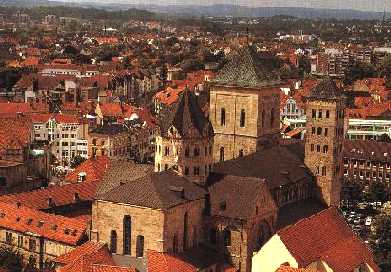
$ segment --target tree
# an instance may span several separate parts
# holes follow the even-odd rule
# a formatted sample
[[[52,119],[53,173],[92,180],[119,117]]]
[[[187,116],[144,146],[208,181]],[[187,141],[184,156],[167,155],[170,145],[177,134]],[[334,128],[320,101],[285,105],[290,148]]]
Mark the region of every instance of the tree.
[[[384,58],[382,63],[380,67],[380,75],[384,77],[385,79],[385,84],[387,88],[391,88],[391,54],[387,54]]]
[[[377,261],[383,265],[391,265],[391,261],[388,257],[391,251],[391,228],[389,227],[391,224],[391,215],[381,214],[375,218],[373,226],[374,228],[370,238],[373,245],[373,248],[378,258]]]
[[[389,196],[385,185],[384,184],[384,183],[377,181],[373,181],[375,182],[372,182],[369,188],[369,199],[373,201],[378,201],[385,202],[388,200]]]
[[[10,248],[1,247],[0,250],[0,267],[3,267],[8,269],[13,272],[16,271],[22,271],[23,267],[22,260],[22,255],[18,252],[14,250],[8,249]]]
[[[345,73],[344,83],[347,84],[352,84],[354,81],[369,77],[374,77],[376,74],[375,67],[370,64],[365,63],[361,62],[356,62],[351,66],[349,67]]]
[[[75,168],[77,167],[85,161],[87,160],[79,155],[77,155],[71,160],[70,164],[71,168]]]

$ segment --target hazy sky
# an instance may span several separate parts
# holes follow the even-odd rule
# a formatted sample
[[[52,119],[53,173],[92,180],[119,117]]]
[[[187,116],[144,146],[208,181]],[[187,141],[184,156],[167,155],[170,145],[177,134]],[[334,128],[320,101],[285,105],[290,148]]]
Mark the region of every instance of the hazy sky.
[[[386,11],[391,11],[391,0],[63,0],[70,2],[79,2],[81,1],[88,2],[119,3],[146,4],[152,3],[153,4],[192,4],[196,5],[223,4],[232,4],[253,6],[294,7],[330,8],[347,9],[353,9],[369,11],[383,11],[385,7]]]

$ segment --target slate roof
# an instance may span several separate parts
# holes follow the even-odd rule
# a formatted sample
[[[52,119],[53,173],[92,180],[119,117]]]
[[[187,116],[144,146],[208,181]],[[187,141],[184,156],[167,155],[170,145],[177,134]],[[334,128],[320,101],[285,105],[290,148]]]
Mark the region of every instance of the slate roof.
[[[99,183],[96,195],[96,198],[99,198],[103,194],[110,191],[115,188],[123,184],[136,180],[149,174],[153,172],[153,168],[151,165],[143,164],[137,164],[131,161],[111,159],[107,169],[102,178],[100,183]]]
[[[238,219],[249,219],[255,212],[255,208],[258,200],[261,196],[265,201],[265,207],[269,207],[277,209],[264,180],[258,178],[246,177],[225,176],[208,188],[211,196],[211,211],[212,215],[216,215],[226,217]],[[219,206],[224,203],[226,205],[223,209]]]
[[[309,170],[304,164],[303,160],[304,156],[302,152],[304,151],[299,144],[291,144],[289,145],[282,145],[269,148],[249,155],[241,158],[218,163],[214,167],[214,172],[217,173],[243,177],[254,177],[264,179],[271,190],[285,184],[296,182],[303,179],[312,180],[312,175]]]
[[[341,98],[342,94],[342,90],[338,87],[334,80],[330,78],[326,78],[318,83],[311,91],[308,97],[310,99],[336,99]]]
[[[344,219],[335,208],[329,208],[302,220],[277,232],[281,240],[298,263],[299,267],[306,267],[316,261],[322,260],[326,262],[333,271],[352,271],[365,262],[376,272],[380,270],[374,261],[374,256],[368,247],[358,238],[347,224]]]
[[[235,51],[228,57],[228,61],[218,73],[213,82],[219,85],[246,87],[261,87],[273,85],[280,83],[280,79],[278,73],[272,69],[266,60],[262,60],[259,56],[254,47],[250,46],[245,46]]]
[[[195,94],[186,89],[180,96],[177,102],[168,107],[165,107],[161,112],[159,116],[159,122],[162,136],[167,134],[171,126],[175,127],[178,132],[182,138],[189,137],[193,137],[194,133],[204,137],[210,137],[214,135],[213,128],[208,118],[206,118],[204,114],[197,101]]]
[[[159,209],[166,210],[186,202],[204,198],[206,191],[183,177],[178,176],[174,171],[166,171],[165,172],[153,173],[140,178],[121,185],[106,193],[101,195],[98,199],[118,203],[122,203],[155,209]]]

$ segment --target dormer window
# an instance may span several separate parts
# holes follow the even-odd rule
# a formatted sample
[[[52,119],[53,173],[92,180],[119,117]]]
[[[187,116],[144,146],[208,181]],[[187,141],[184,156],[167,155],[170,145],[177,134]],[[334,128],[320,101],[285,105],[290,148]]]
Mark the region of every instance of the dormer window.
[[[87,174],[84,172],[80,172],[78,175],[78,182],[84,182],[86,179]]]

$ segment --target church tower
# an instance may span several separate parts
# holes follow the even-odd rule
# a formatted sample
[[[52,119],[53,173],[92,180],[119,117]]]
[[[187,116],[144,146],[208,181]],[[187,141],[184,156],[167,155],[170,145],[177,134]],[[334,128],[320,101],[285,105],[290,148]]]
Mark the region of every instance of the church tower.
[[[265,146],[277,144],[280,136],[280,109],[279,88],[280,82],[278,73],[274,72],[273,67],[267,59],[262,60],[254,47],[250,46],[245,46],[230,54],[227,64],[220,71],[211,84],[210,97],[210,107],[209,116],[212,123],[215,134],[214,143],[214,161],[216,162],[228,160],[250,154],[262,149]]]
[[[339,206],[340,201],[342,170],[342,148],[344,136],[344,120],[345,102],[341,90],[332,79],[325,79],[318,84],[311,92],[306,101],[306,114],[307,118],[305,146],[305,164],[311,171],[315,177],[318,186],[319,198],[323,199],[328,206]]]
[[[213,137],[214,135],[212,126],[210,122],[205,116],[198,103],[197,98],[194,93],[186,89],[181,95],[176,103],[162,110],[159,115],[160,129],[156,136],[155,163],[155,172],[159,172],[171,169],[177,171],[179,175],[187,177],[188,179],[197,183],[204,183],[212,169],[213,161]]]

